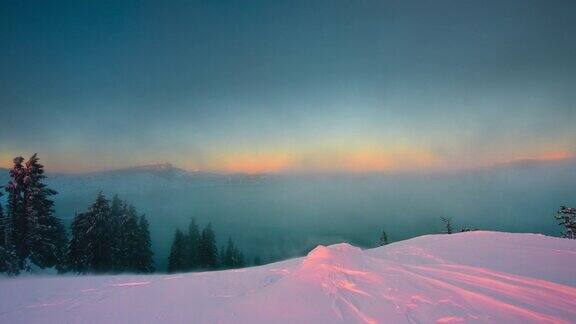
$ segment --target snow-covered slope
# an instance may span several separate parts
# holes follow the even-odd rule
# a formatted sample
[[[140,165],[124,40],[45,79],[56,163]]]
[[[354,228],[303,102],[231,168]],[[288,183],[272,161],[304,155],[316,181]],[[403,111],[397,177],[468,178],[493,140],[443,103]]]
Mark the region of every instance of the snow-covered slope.
[[[347,244],[317,247],[305,257],[253,268],[216,272],[139,276],[134,275],[71,277],[24,277],[0,280],[0,323],[204,323],[253,322],[272,323],[284,322],[301,323],[477,323],[568,323],[576,321],[576,241],[531,234],[518,234],[487,232],[469,232],[449,235],[429,235],[370,250],[362,250]]]

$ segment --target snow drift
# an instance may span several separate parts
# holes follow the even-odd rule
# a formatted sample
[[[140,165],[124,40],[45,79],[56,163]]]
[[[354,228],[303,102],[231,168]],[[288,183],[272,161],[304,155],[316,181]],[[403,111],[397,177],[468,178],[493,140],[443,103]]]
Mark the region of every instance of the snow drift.
[[[0,280],[0,323],[147,323],[151,322],[174,323],[255,323],[289,322],[298,323],[462,323],[570,323],[576,319],[576,241],[531,234],[518,234],[487,232],[470,232],[448,235],[429,235],[370,250],[362,250],[347,244],[317,247],[305,257],[247,269],[170,275],[141,275],[62,277],[24,277]]]

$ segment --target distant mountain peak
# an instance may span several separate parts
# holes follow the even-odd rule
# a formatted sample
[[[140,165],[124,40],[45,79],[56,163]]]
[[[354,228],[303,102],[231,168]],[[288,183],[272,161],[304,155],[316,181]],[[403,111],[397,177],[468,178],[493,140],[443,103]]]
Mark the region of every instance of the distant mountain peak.
[[[516,159],[509,161],[493,165],[493,167],[526,167],[545,166],[556,165],[571,164],[576,162],[576,158],[570,157],[565,158],[552,159],[534,158],[524,158]]]
[[[142,170],[159,171],[163,171],[172,169],[176,169],[171,163],[167,162],[158,162],[158,163],[143,165],[125,168],[127,169]]]
[[[177,173],[188,173],[187,171],[176,167],[171,164],[172,163],[165,162],[161,163],[157,163],[142,165],[132,166],[123,168],[104,171],[95,172],[91,174],[128,174],[149,173],[163,175],[169,175]]]

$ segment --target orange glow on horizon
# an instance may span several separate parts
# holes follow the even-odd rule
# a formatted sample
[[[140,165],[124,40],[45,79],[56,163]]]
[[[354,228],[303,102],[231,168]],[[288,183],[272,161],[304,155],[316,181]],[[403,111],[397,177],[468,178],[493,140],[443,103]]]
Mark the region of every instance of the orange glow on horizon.
[[[352,153],[345,157],[343,167],[344,171],[361,172],[376,172],[395,171],[415,169],[429,169],[437,166],[438,158],[429,152],[423,150],[405,149],[389,152],[381,150],[369,150],[360,150]]]
[[[406,145],[402,145],[395,147],[383,147],[375,145],[367,145],[360,148],[350,148],[333,146],[300,151],[278,150],[264,151],[214,152],[200,163],[187,156],[182,156],[174,160],[174,164],[190,170],[199,170],[216,172],[257,174],[262,173],[292,172],[299,173],[350,172],[354,173],[371,172],[397,172],[425,170],[450,170],[468,167],[484,167],[496,164],[519,162],[523,160],[546,161],[559,161],[576,157],[574,153],[567,150],[558,150],[542,151],[538,154],[531,154],[503,159],[490,159],[480,165],[475,165],[465,162],[458,164],[458,161],[448,160],[425,149]],[[96,161],[70,160],[41,155],[41,162],[45,165],[47,170],[62,172],[84,172],[106,170],[134,166],[150,164],[155,162],[146,160],[142,162],[122,163],[114,158],[114,164],[108,164],[106,158]],[[0,153],[0,167],[9,169],[12,165],[12,158],[18,154]],[[22,154],[27,158],[29,154]]]
[[[557,161],[569,159],[574,157],[574,154],[568,151],[550,151],[542,154],[522,157],[515,158],[511,160],[506,162],[506,163],[510,163],[524,160],[545,161]]]
[[[257,153],[253,154],[243,153],[238,153],[218,159],[211,168],[216,171],[220,171],[236,173],[245,173],[252,174],[274,172],[282,171],[288,168],[291,162],[287,154],[277,153]]]
[[[544,154],[537,159],[542,160],[551,161],[556,160],[561,160],[568,159],[573,157],[573,154],[569,152],[565,151],[558,151],[556,152],[549,152]]]
[[[429,152],[420,149],[404,148],[392,150],[387,150],[372,148],[351,150],[324,150],[294,153],[282,152],[274,152],[240,153],[225,155],[211,161],[207,167],[211,170],[215,171],[251,173],[292,172],[377,172],[400,171],[427,168],[433,168],[438,165],[438,158]]]

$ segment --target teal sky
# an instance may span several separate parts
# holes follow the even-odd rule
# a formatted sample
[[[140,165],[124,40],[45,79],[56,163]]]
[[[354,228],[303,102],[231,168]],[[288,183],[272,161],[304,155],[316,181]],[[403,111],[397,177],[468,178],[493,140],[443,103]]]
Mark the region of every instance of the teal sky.
[[[468,168],[526,158],[557,159],[573,156],[576,151],[576,7],[575,1],[247,1],[2,1],[0,13],[0,166],[7,166],[14,155],[38,152],[49,169],[64,171],[98,170],[164,161],[189,169],[254,172],[293,171],[391,171]]]

